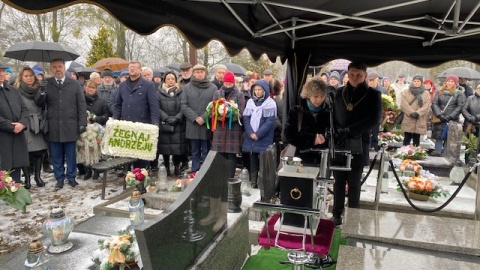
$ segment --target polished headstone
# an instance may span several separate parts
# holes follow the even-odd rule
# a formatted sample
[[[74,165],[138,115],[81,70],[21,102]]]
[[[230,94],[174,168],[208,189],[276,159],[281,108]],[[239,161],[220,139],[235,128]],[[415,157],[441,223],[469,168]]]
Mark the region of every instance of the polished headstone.
[[[260,165],[258,180],[258,187],[261,192],[261,200],[267,202],[273,197],[275,196],[276,190],[275,184],[277,163],[276,162],[276,148],[272,145],[265,151],[261,152],[259,156],[260,161]]]
[[[450,121],[448,127],[448,132],[447,139],[445,143],[446,147],[446,156],[448,160],[454,163],[458,160],[459,160],[460,156],[461,147],[461,143],[460,143],[463,137],[463,131],[462,126],[461,124],[456,122]]]
[[[163,212],[149,222],[136,228],[135,233],[138,241],[143,264],[145,270],[154,269],[160,265],[165,269],[186,269],[193,266],[197,258],[213,241],[222,227],[227,220],[227,183],[228,179],[227,160],[214,151],[210,151],[203,164],[190,185],[179,195],[178,199]],[[214,217],[211,222],[202,226],[199,222],[210,214],[211,210]],[[225,201],[216,200],[216,196],[221,196]],[[218,227],[218,231],[213,229]]]

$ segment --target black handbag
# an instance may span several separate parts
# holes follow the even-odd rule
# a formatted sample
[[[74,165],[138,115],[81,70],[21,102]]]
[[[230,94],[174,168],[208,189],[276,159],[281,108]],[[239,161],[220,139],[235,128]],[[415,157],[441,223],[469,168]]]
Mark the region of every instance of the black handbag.
[[[404,117],[404,113],[403,111],[394,119],[394,123],[398,125],[403,123]],[[413,100],[408,104],[410,105],[414,104],[412,103],[417,99],[416,95]]]
[[[159,126],[159,131],[162,133],[174,133],[174,131],[175,127],[164,122],[161,122]]]
[[[334,152],[335,150],[334,158],[333,156],[331,160],[336,163],[338,163],[345,164],[347,160],[347,152],[345,151],[350,151],[351,155],[356,155],[363,154],[363,149],[362,136],[355,138],[350,138],[346,141],[345,145],[338,145],[336,141]]]

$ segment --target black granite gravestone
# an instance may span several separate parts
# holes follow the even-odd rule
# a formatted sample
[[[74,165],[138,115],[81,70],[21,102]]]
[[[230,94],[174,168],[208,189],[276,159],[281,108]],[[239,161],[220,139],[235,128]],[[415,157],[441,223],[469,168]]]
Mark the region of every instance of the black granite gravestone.
[[[155,219],[136,228],[135,232],[141,253],[144,270],[163,269],[188,269],[192,267],[197,259],[213,241],[220,230],[226,224],[227,216],[227,199],[228,164],[225,159],[214,151],[210,151],[201,168],[190,185],[185,189],[176,201]],[[209,197],[209,207],[202,203],[202,196]]]
[[[275,189],[276,169],[278,164],[276,164],[276,148],[272,145],[265,151],[261,152],[259,156],[260,162],[259,174],[258,181],[258,186],[260,190],[261,197],[261,201],[268,202],[271,198],[275,196],[276,188]]]

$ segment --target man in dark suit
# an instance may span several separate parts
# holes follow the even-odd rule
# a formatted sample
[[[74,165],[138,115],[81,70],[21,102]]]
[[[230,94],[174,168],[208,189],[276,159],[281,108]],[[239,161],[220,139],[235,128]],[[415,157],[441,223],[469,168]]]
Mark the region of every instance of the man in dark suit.
[[[65,77],[65,65],[63,59],[55,59],[50,62],[50,71],[54,76],[41,83],[46,85],[46,91],[47,95],[46,99],[49,131],[48,138],[54,173],[57,183],[55,187],[57,190],[63,188],[65,177],[73,188],[79,184],[76,181],[76,142],[79,138],[79,134],[86,131],[87,118],[85,98],[83,90],[79,82],[69,77]],[[67,167],[65,174],[64,161],[66,159]]]
[[[361,182],[361,178],[364,166],[368,165],[369,159],[370,130],[379,124],[382,113],[381,93],[367,85],[366,81],[367,75],[367,66],[362,62],[353,61],[348,67],[348,76],[349,80],[346,86],[337,89],[334,100],[334,116],[335,130],[334,135],[335,147],[346,147],[348,141],[356,138],[360,138],[362,148],[358,154],[354,154],[351,164],[351,171],[334,171],[334,196],[333,219],[336,225],[342,224],[342,220],[341,216],[344,210],[345,198],[345,187],[347,182],[349,189],[348,207],[355,208],[359,208]],[[340,165],[333,161],[333,165]]]

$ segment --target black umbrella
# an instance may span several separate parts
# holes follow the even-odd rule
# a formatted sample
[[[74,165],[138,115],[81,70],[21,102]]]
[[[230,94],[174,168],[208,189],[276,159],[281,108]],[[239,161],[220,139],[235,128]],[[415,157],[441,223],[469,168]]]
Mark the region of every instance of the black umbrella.
[[[180,65],[182,64],[178,63],[171,63],[166,66],[166,67],[170,69],[175,71],[180,72]]]
[[[78,68],[85,67],[85,66],[75,61],[72,61],[69,66],[68,69],[69,70],[75,70],[73,69]]]
[[[237,64],[231,63],[227,63],[223,64],[227,67],[227,70],[233,72],[235,75],[240,76],[245,76],[246,74],[246,69],[242,66]]]
[[[90,74],[94,72],[98,72],[99,70],[95,68],[89,67],[79,67],[75,68],[69,68],[68,71],[73,71],[77,73],[79,75],[77,76],[82,76],[86,78],[89,78]]]
[[[444,70],[436,77],[441,78],[445,78],[452,74],[457,76],[460,77],[470,79],[480,79],[480,72],[474,69],[463,67],[455,67]]]
[[[27,61],[48,62],[55,59],[62,59],[65,61],[70,61],[74,60],[79,57],[79,54],[69,47],[65,45],[62,45],[56,42],[50,42],[34,41],[32,42],[23,42],[17,43],[8,48],[4,55],[6,57],[23,61]]]

